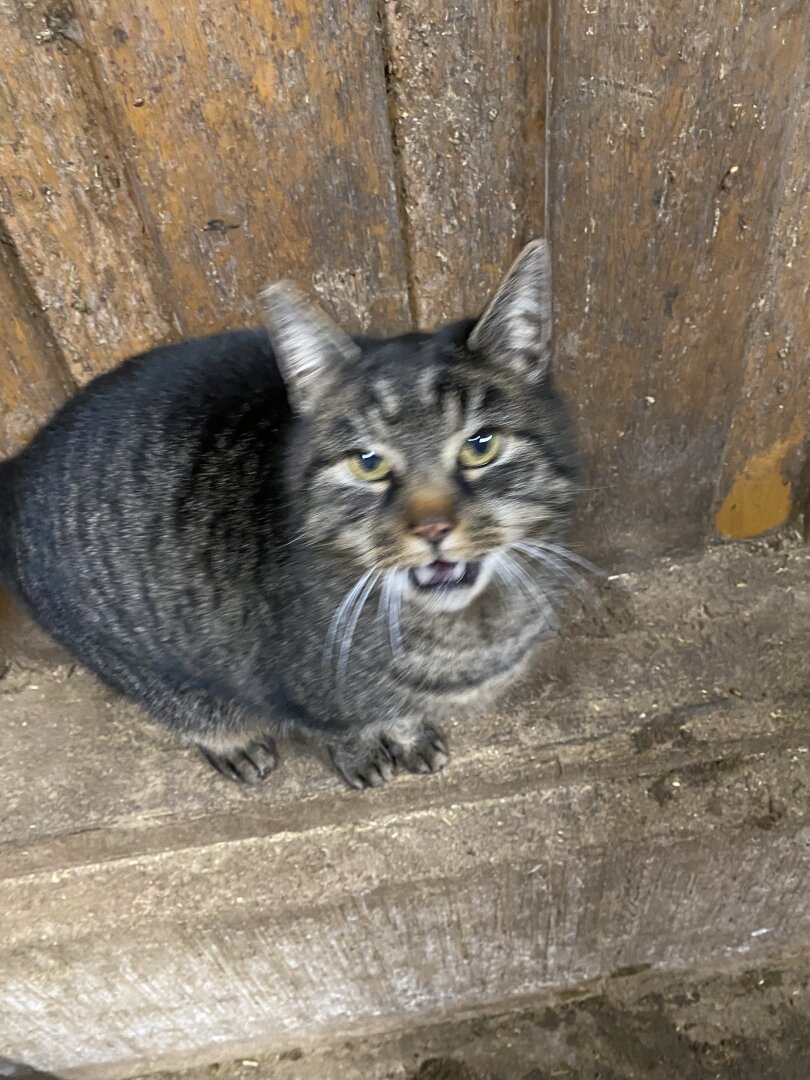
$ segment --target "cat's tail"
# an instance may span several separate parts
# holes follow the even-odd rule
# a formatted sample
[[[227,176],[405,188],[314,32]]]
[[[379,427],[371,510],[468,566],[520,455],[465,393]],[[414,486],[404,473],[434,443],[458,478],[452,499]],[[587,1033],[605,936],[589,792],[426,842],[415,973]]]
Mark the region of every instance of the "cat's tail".
[[[15,507],[14,476],[15,465],[13,460],[0,462],[0,585],[11,587],[15,576],[15,564],[13,538]]]

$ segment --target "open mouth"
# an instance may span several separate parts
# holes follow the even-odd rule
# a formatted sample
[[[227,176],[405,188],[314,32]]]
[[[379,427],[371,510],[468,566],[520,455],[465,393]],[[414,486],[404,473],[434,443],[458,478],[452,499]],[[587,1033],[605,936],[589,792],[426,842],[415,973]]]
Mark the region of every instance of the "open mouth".
[[[413,568],[409,571],[412,584],[421,589],[447,589],[472,586],[477,578],[480,566],[480,562],[468,561],[451,562],[439,559],[425,565]]]

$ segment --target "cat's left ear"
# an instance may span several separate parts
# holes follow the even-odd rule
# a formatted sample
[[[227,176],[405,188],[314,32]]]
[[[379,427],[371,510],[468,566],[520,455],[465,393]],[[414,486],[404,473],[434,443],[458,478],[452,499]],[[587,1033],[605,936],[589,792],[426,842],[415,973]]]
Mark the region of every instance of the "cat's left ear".
[[[312,413],[316,404],[331,387],[337,370],[343,361],[355,362],[360,355],[360,348],[338,325],[317,306],[309,302],[299,290],[289,282],[278,282],[267,287],[260,295],[263,317],[290,400],[293,410],[303,414]]]
[[[545,240],[535,240],[527,245],[521,252],[469,336],[467,344],[471,350],[482,353],[493,364],[507,366],[529,379],[541,378],[548,369],[551,359],[552,320],[551,313],[551,274],[548,247]]]

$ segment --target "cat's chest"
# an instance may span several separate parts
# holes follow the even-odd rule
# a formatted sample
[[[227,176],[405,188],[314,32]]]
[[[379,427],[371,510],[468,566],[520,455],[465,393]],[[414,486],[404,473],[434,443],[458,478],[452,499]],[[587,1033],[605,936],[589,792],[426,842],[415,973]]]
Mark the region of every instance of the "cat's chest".
[[[478,692],[489,686],[494,694],[519,676],[525,661],[542,635],[542,627],[532,621],[483,627],[472,621],[457,620],[452,623],[423,624],[412,627],[403,634],[401,655],[395,663],[403,680],[416,689],[441,696],[465,698],[472,692]]]

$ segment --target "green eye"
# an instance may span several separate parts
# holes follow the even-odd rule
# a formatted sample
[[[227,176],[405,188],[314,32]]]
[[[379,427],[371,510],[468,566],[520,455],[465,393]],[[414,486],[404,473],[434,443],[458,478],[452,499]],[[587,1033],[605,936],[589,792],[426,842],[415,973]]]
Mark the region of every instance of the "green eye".
[[[491,463],[498,455],[502,447],[502,437],[496,432],[483,429],[466,440],[459,451],[458,460],[460,465],[465,468],[477,468]]]
[[[351,471],[356,478],[370,482],[380,481],[388,478],[391,472],[391,466],[385,458],[371,451],[356,451],[349,456],[348,461]]]

